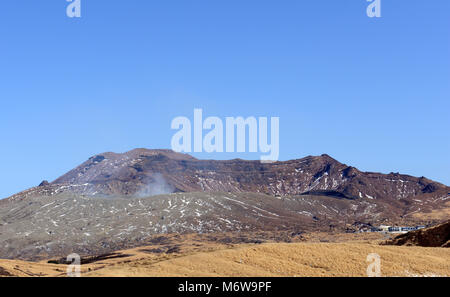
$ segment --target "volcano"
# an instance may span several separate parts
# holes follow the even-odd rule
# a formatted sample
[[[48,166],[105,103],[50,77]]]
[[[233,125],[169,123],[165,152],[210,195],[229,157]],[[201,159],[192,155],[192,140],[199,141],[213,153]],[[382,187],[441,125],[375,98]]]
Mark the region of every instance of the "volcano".
[[[423,177],[416,177],[395,173],[385,174],[361,171],[353,167],[341,163],[327,155],[305,157],[301,159],[271,163],[264,163],[237,159],[224,161],[200,160],[188,155],[166,150],[136,149],[122,154],[104,153],[92,157],[79,166],[52,182],[46,182],[0,201],[0,258],[40,259],[66,255],[72,252],[83,254],[97,254],[144,245],[157,234],[185,233],[258,232],[268,232],[298,234],[309,231],[339,230],[344,232],[359,224],[369,225],[386,224],[425,224],[443,219],[438,214],[448,214],[450,198],[450,187]]]

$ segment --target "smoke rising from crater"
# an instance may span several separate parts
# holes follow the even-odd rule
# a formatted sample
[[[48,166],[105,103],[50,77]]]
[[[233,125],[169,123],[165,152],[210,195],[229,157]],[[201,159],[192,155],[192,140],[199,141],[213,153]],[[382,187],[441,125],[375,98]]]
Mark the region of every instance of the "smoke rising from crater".
[[[162,174],[156,173],[158,174],[156,174],[152,176],[153,180],[138,190],[135,195],[140,198],[158,195],[169,194],[173,193],[175,190],[175,188],[167,182]]]

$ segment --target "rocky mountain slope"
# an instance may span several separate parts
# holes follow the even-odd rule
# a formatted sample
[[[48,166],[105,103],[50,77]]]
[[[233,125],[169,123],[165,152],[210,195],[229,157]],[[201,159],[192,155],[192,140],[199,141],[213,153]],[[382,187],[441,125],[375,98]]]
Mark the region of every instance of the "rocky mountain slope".
[[[254,193],[175,193],[141,198],[111,198],[61,194],[51,196],[33,197],[24,200],[10,201],[0,207],[0,258],[40,259],[56,256],[62,256],[75,252],[82,254],[99,254],[146,244],[153,235],[160,234],[183,233],[251,232],[264,231],[289,231],[294,235],[313,230],[328,230],[332,227],[344,230],[347,224],[351,224],[355,221],[373,222],[381,219],[398,216],[390,208],[374,201],[344,199],[322,196],[287,196],[283,198]]]
[[[264,164],[258,161],[249,161],[237,159],[227,161],[199,160],[185,154],[181,154],[168,150],[155,150],[137,149],[123,154],[106,153],[95,156],[51,183],[43,183],[38,187],[15,195],[10,199],[20,199],[27,196],[50,195],[69,192],[87,195],[144,196],[177,192],[251,192],[279,196],[300,195],[304,194],[334,196],[352,199],[364,199],[389,202],[395,207],[407,208],[416,211],[435,207],[449,199],[450,188],[444,185],[422,177],[419,178],[395,173],[386,174],[362,172],[355,168],[341,163],[326,155],[268,164]]]
[[[122,154],[106,153],[95,156],[51,183],[44,182],[39,186],[17,194],[7,199],[0,200],[0,258],[39,259],[66,255],[72,252],[83,254],[96,254],[143,245],[155,234],[267,231],[289,231],[294,234],[310,231],[338,230],[342,232],[362,224],[400,223],[405,224],[424,223],[425,216],[416,217],[417,212],[423,214],[448,207],[450,188],[427,179],[398,174],[384,174],[363,172],[339,162],[326,155],[264,165],[258,161],[233,160],[227,161],[199,160],[187,155],[165,150],[152,150],[138,149]]]

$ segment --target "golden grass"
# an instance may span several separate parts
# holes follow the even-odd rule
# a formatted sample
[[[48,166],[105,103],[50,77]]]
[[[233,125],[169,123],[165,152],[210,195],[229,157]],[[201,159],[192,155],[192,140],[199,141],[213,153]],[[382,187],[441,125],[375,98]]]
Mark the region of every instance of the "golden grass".
[[[391,246],[378,246],[379,241],[366,236],[363,241],[353,237],[348,237],[346,242],[316,242],[314,235],[312,241],[297,243],[278,243],[227,245],[205,242],[202,247],[195,241],[185,243],[180,253],[166,254],[158,254],[145,252],[148,247],[142,247],[123,251],[119,253],[131,255],[130,257],[115,259],[110,259],[82,266],[82,276],[163,276],[229,276],[233,277],[242,276],[366,276],[367,264],[366,260],[368,253],[378,253],[381,258],[381,270],[382,276],[450,276],[450,248],[434,248]],[[17,276],[65,276],[66,266],[62,265],[49,264],[42,262],[37,263],[12,260],[0,260],[0,268],[7,272]]]
[[[432,275],[445,276],[450,275],[450,249],[438,248],[383,246],[365,243],[276,243],[256,246],[202,253],[167,260],[155,263],[144,260],[136,262],[110,266],[87,274],[89,276],[229,276],[233,277],[244,276],[366,276],[367,263],[366,258],[369,253],[378,253],[381,258],[381,270],[383,276],[428,276]]]

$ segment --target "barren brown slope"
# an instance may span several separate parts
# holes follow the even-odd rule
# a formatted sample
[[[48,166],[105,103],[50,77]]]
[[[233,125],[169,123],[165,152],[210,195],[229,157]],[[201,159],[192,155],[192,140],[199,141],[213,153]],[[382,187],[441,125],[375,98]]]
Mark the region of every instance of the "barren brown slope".
[[[341,163],[326,155],[268,164],[257,161],[232,160],[226,161],[200,160],[168,150],[152,150],[138,149],[123,154],[107,153],[95,156],[50,184],[45,182],[39,186],[0,201],[0,258],[33,260],[66,255],[72,252],[83,254],[99,254],[144,245],[156,234],[172,233],[282,230],[293,233],[315,231],[334,228],[344,230],[348,226],[365,224],[375,226],[382,223],[407,225],[428,224],[428,218],[416,215],[429,212],[436,221],[438,214],[445,214],[449,199],[450,188],[427,179],[392,173],[386,174],[363,172]]]
[[[444,208],[450,197],[450,188],[446,186],[423,177],[415,177],[396,173],[384,174],[368,172],[362,172],[355,168],[341,163],[327,155],[305,157],[301,159],[265,164],[258,161],[234,160],[223,161],[209,160],[199,160],[185,154],[181,154],[168,150],[155,150],[137,149],[121,154],[105,153],[94,156],[76,168],[65,174],[50,184],[43,183],[40,187],[36,187],[12,196],[11,199],[20,200],[32,196],[50,196],[63,193],[90,195],[140,196],[144,192],[163,194],[174,192],[247,192],[262,193],[273,196],[312,195],[324,195],[349,199],[359,199],[367,201],[380,201],[386,203],[393,209],[400,210],[400,215],[407,216]]]
[[[39,197],[29,197],[25,200],[8,200],[0,208],[0,258],[30,260],[39,260],[51,257],[62,257],[72,253],[93,255],[145,245],[152,241],[157,234],[180,233],[253,232],[273,231],[295,234],[317,230],[328,231],[331,223],[336,230],[346,230],[346,223],[352,224],[355,220],[374,223],[385,218],[398,216],[383,204],[373,201],[355,200],[316,196],[277,197],[253,193],[174,193],[143,198],[106,198],[63,194]]]

